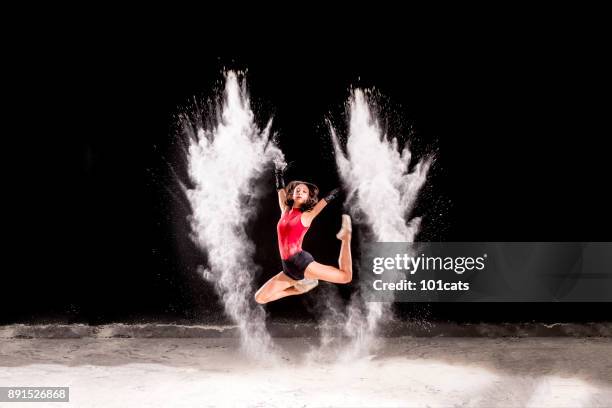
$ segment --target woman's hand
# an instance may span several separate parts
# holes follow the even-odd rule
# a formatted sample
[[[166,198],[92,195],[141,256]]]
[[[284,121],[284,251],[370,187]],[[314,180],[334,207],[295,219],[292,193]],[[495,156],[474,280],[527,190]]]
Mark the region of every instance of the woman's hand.
[[[275,181],[276,189],[278,193],[279,205],[281,212],[285,212],[287,210],[286,199],[286,193],[285,186],[284,175],[286,171],[292,163],[287,164],[283,162],[276,162],[275,160],[274,164],[275,168],[274,169]]]
[[[285,184],[284,177],[285,173],[293,163],[293,161],[288,163],[280,162],[275,161],[274,163],[275,169],[274,167],[275,181],[277,191],[285,188]]]
[[[284,189],[285,185],[284,178],[284,169],[287,167],[275,163],[274,176],[275,174],[275,183],[277,191],[283,189]]]
[[[336,188],[332,190],[322,199],[329,203],[340,195],[341,191],[341,189],[340,188]]]

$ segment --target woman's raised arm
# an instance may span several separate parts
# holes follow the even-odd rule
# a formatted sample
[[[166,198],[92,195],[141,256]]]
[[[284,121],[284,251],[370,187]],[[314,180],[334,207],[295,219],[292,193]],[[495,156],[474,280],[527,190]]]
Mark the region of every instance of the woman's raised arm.
[[[278,194],[279,206],[282,212],[286,211],[287,207],[286,202],[286,192],[284,188],[278,190]]]
[[[309,226],[314,218],[327,206],[327,204],[338,197],[340,193],[340,188],[336,188],[328,193],[325,197],[320,200],[311,210],[302,214],[302,221],[305,226]]]

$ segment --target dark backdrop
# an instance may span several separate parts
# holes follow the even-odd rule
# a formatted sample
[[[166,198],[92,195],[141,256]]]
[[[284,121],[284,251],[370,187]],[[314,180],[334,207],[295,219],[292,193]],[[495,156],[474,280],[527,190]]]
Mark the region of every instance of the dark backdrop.
[[[342,114],[351,86],[377,88],[383,121],[390,134],[411,139],[416,157],[435,152],[437,159],[415,212],[424,217],[420,239],[446,241],[610,241],[609,200],[604,196],[611,168],[595,121],[604,111],[593,98],[597,85],[584,68],[588,58],[550,50],[507,47],[436,49],[417,55],[400,48],[388,53],[365,50],[341,55],[270,53],[256,57],[203,56],[204,52],[179,53],[169,48],[102,48],[95,52],[74,50],[44,54],[40,64],[29,64],[20,77],[21,92],[14,102],[20,112],[16,137],[20,140],[15,169],[27,179],[12,190],[28,201],[26,223],[13,236],[26,249],[16,253],[18,268],[6,268],[1,322],[47,322],[224,321],[222,311],[212,287],[198,276],[197,266],[206,260],[188,238],[186,202],[176,184],[176,176],[185,177],[175,118],[187,105],[216,96],[223,83],[223,69],[245,69],[254,109],[262,126],[271,116],[288,160],[297,160],[293,177],[310,179],[326,191],[338,185],[325,118],[330,118],[342,130]],[[602,304],[466,304],[398,305],[398,314],[435,320],[478,321],[588,321],[609,319]],[[271,178],[269,194],[250,230],[257,243],[258,284],[280,270],[274,227],[278,216]],[[334,238],[342,208],[336,203],[323,213],[304,244],[321,261],[335,262],[338,244]],[[310,319],[314,292],[306,296],[289,298],[267,306],[272,318]],[[340,289],[345,299],[350,293],[349,287]]]

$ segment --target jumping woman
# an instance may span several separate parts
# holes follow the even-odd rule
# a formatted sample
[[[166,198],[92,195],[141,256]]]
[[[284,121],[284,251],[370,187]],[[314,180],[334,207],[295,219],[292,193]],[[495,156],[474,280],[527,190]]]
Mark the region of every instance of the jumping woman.
[[[303,294],[315,288],[318,284],[318,279],[334,283],[345,284],[352,281],[352,263],[350,246],[352,230],[350,217],[346,214],[342,215],[342,226],[336,237],[342,241],[339,258],[339,268],[319,263],[314,260],[311,254],[302,249],[303,239],[313,220],[329,202],[338,197],[339,189],[333,190],[322,199],[318,199],[318,187],[310,183],[301,181],[292,181],[285,187],[283,177],[283,170],[276,167],[275,172],[276,186],[281,212],[281,216],[277,226],[278,241],[283,270],[266,282],[255,294],[256,303],[264,304],[287,296]]]

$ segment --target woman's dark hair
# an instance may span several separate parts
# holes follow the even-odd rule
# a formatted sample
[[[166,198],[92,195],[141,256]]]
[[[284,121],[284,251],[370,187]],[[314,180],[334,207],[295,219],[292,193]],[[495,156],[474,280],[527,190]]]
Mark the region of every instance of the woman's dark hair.
[[[309,197],[307,201],[299,208],[302,212],[309,211],[316,205],[319,200],[318,197],[319,190],[317,186],[311,183],[306,182],[302,181],[292,181],[285,187],[287,199],[285,203],[289,208],[293,207],[294,200],[292,198],[294,190],[299,184],[303,184],[307,186],[309,191]]]

